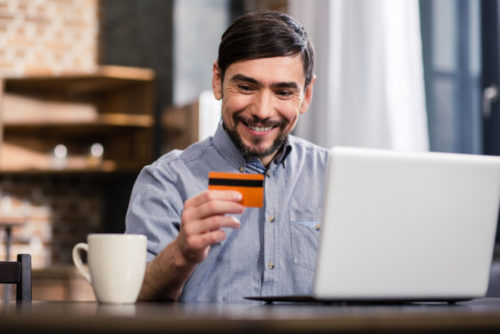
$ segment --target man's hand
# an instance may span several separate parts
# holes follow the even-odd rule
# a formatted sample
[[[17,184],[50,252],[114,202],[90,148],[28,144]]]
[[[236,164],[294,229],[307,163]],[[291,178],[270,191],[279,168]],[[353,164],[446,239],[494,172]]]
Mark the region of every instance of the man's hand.
[[[177,244],[186,264],[196,264],[204,260],[208,254],[211,245],[220,242],[226,238],[225,232],[220,229],[226,227],[233,228],[239,228],[240,222],[235,218],[224,214],[239,214],[243,213],[244,208],[240,203],[243,197],[240,193],[233,191],[227,191],[209,190],[189,199],[185,202],[182,217],[182,224],[180,232],[176,240]]]

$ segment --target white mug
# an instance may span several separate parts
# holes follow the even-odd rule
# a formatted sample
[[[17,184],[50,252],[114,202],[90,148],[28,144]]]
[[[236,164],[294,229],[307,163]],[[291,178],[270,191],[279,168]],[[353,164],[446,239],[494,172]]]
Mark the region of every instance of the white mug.
[[[89,234],[87,238],[87,243],[79,243],[75,245],[72,252],[73,262],[82,275],[91,285],[98,301],[102,303],[127,304],[135,303],[142,285],[146,266],[146,256],[147,240],[144,235],[122,234]],[[88,267],[90,272],[84,267],[80,255],[82,249],[88,253]]]

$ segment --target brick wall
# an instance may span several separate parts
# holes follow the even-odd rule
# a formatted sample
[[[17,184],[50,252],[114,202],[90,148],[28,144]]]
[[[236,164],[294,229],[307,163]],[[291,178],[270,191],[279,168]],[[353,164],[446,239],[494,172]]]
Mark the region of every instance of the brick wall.
[[[98,28],[98,19],[97,0],[69,0],[65,1],[57,0],[0,0],[0,74],[20,75],[26,73],[56,73],[78,71],[90,71],[94,69],[97,60]]]
[[[33,268],[43,268],[52,265],[66,264],[71,263],[71,249],[77,243],[86,240],[87,233],[98,232],[103,229],[103,190],[100,184],[81,176],[59,175],[55,176],[45,175],[22,176],[0,176],[0,214],[5,213],[25,218],[26,224],[13,229],[11,260],[19,253],[31,253]],[[0,259],[5,258],[5,247],[0,247]],[[5,231],[1,231],[2,241],[5,237]]]

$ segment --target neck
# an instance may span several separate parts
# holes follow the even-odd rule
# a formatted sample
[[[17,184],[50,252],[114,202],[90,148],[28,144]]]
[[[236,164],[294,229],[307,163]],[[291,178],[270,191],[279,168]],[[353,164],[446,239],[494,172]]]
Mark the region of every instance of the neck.
[[[258,159],[263,163],[264,167],[268,168],[270,164],[273,160],[276,155],[277,155],[278,151],[277,151],[271,155],[269,155]]]

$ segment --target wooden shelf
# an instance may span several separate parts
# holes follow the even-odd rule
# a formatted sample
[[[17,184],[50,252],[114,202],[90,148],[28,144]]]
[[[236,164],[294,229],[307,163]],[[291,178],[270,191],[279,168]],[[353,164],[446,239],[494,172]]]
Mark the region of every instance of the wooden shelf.
[[[4,90],[26,93],[42,93],[44,94],[51,93],[59,95],[76,96],[86,95],[98,93],[101,94],[110,91],[123,89],[129,86],[140,85],[154,80],[155,76],[153,70],[116,66],[103,66],[98,68],[96,72],[88,73],[65,73],[55,76],[48,76],[44,75],[40,76],[14,77],[7,77]]]
[[[92,161],[87,157],[81,156],[74,156],[69,158],[66,165],[62,167],[54,167],[53,163],[48,159],[39,159],[34,163],[30,165],[22,164],[17,168],[12,166],[0,167],[0,174],[6,174],[27,175],[44,173],[42,174],[99,174],[122,173],[137,173],[145,165],[121,161],[105,160],[99,163]]]
[[[34,175],[96,175],[123,174],[137,174],[143,166],[130,166],[130,168],[121,167],[119,168],[73,168],[51,169],[31,169],[27,168],[13,169],[0,169],[0,174],[5,175],[27,175],[25,176]]]
[[[120,114],[114,113],[116,114],[103,114],[96,117],[94,121],[89,120],[85,121],[59,120],[61,121],[53,120],[48,120],[48,121],[32,119],[28,119],[20,121],[5,121],[3,124],[4,127],[19,129],[29,129],[36,128],[34,129],[61,127],[85,127],[89,128],[94,127],[126,127],[149,128],[153,126],[154,122],[153,116],[149,115],[140,115]]]
[[[30,174],[35,173],[108,173],[139,170],[143,166],[151,162],[152,129],[154,124],[153,110],[154,84],[154,72],[148,69],[144,69],[113,66],[105,66],[92,73],[66,73],[54,76],[2,77],[0,84],[0,173]],[[64,144],[68,150],[67,164],[64,169],[53,168],[52,156],[54,147],[59,144]],[[94,163],[88,163],[89,146],[97,142],[104,147],[103,163],[97,167]]]

